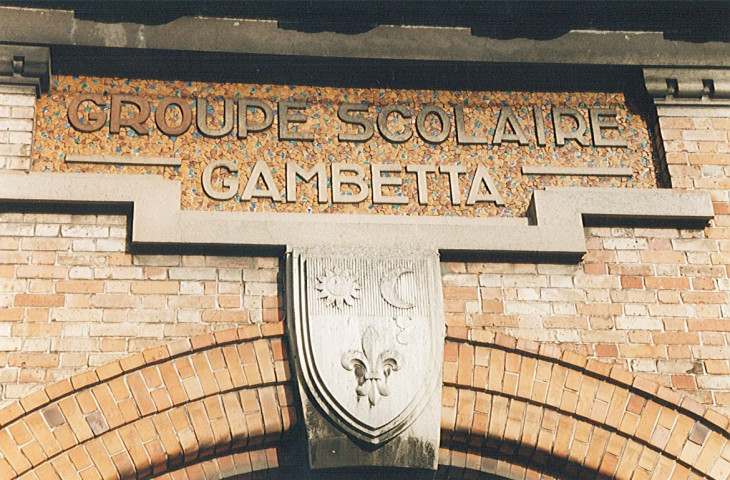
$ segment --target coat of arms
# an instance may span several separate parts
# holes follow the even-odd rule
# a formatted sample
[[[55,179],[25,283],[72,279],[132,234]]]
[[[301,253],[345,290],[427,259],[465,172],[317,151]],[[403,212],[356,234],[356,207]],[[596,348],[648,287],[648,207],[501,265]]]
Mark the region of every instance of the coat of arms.
[[[443,353],[444,325],[437,254],[415,252],[368,252],[356,251],[332,253],[305,250],[292,252],[290,258],[290,277],[294,279],[290,325],[293,334],[300,378],[310,399],[330,421],[351,437],[371,445],[382,445],[402,433],[413,423],[435,394],[440,395],[441,371]]]

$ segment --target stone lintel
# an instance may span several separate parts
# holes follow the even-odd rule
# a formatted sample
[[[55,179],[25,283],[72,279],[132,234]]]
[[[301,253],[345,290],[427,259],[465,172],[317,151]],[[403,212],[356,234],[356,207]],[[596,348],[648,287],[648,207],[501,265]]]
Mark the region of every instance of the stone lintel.
[[[265,249],[285,249],[289,244],[302,247],[328,245],[333,247],[354,246],[381,248],[414,248],[439,250],[441,254],[472,256],[492,253],[563,257],[572,261],[579,260],[586,251],[583,223],[585,217],[650,225],[704,226],[714,215],[710,197],[704,193],[681,193],[665,189],[597,188],[554,188],[533,193],[529,218],[483,218],[383,216],[345,214],[254,213],[180,210],[180,183],[157,176],[112,174],[38,173],[23,175],[0,174],[0,202],[119,204],[133,204],[132,242],[142,244],[234,245]]]
[[[5,85],[34,86],[37,95],[48,90],[50,86],[50,48],[44,47],[0,44],[0,86]]]

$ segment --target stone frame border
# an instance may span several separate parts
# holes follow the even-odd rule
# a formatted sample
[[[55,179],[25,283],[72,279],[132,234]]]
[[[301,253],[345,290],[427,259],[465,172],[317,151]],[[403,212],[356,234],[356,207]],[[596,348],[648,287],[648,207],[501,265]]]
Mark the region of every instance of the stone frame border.
[[[88,174],[74,173],[30,173],[23,175],[0,175],[0,202],[112,204],[133,204],[132,242],[142,244],[230,245],[254,247],[304,247],[313,245],[437,249],[442,253],[468,255],[492,253],[550,255],[579,260],[586,251],[583,220],[587,218],[653,225],[704,226],[713,216],[713,207],[709,195],[701,193],[683,193],[662,189],[558,188],[533,192],[527,218],[481,218],[382,216],[349,214],[259,213],[191,211],[180,209],[180,182],[147,175]]]

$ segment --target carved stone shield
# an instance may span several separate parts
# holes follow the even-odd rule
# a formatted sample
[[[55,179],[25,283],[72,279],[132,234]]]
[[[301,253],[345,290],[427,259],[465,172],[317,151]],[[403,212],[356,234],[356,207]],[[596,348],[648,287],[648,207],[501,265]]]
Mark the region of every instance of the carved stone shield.
[[[436,252],[381,252],[355,251],[331,253],[307,250],[290,253],[289,272],[294,284],[290,289],[290,326],[293,334],[300,378],[310,399],[331,421],[350,436],[372,445],[379,445],[389,441],[409,428],[436,393],[440,397],[441,369],[443,358],[444,324],[438,258]]]

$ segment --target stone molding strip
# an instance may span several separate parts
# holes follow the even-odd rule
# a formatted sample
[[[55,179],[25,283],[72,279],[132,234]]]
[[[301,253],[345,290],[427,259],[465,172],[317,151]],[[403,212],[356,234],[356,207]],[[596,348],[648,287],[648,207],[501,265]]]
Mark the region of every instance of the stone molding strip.
[[[660,117],[706,117],[719,118],[730,117],[730,102],[727,106],[719,105],[690,106],[678,105],[660,104],[656,105],[657,115]]]
[[[619,177],[631,177],[633,173],[631,168],[617,167],[618,168],[604,167],[588,167],[584,168],[578,167],[552,167],[530,166],[522,166],[522,173],[526,175],[584,176],[597,176],[608,177],[612,176]]]
[[[529,210],[530,218],[479,218],[382,216],[338,214],[260,213],[193,211],[180,211],[180,183],[157,176],[112,174],[38,173],[23,175],[0,175],[0,202],[133,204],[132,242],[146,244],[238,245],[251,247],[322,246],[353,246],[383,248],[415,248],[474,254],[490,252],[548,254],[580,258],[586,251],[582,218],[587,217],[611,220],[622,219],[649,223],[668,222],[679,225],[706,223],[714,216],[710,196],[702,193],[681,193],[663,189],[557,188],[534,192]]]
[[[128,155],[112,156],[114,155],[95,155],[67,154],[65,157],[65,163],[81,163],[134,165],[159,166],[181,166],[181,158],[151,157]]]

